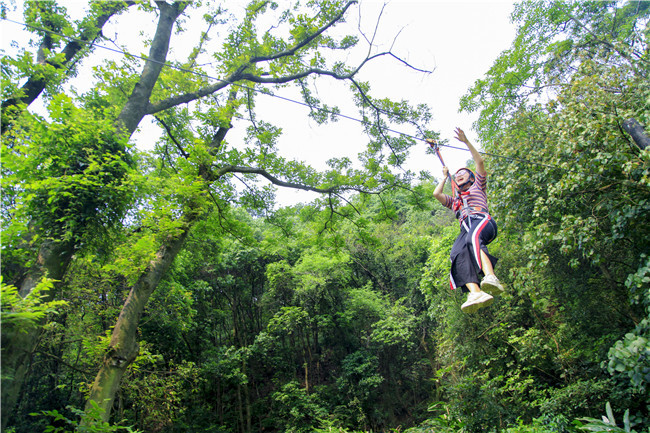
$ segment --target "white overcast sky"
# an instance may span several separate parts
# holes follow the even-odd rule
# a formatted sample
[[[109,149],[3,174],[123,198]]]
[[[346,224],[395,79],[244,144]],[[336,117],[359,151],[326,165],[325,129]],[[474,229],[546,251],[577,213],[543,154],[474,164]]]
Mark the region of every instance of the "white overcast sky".
[[[463,128],[470,139],[480,146],[471,127],[476,118],[476,114],[459,113],[459,99],[477,79],[481,78],[501,52],[510,47],[516,31],[509,19],[514,5],[511,1],[479,0],[442,1],[438,0],[394,0],[387,2],[372,0],[362,0],[347,14],[347,24],[356,28],[361,20],[361,29],[368,35],[372,34],[380,11],[384,7],[375,42],[382,51],[392,45],[392,52],[418,68],[434,71],[430,74],[415,73],[394,60],[383,59],[365,66],[360,79],[370,82],[373,96],[398,100],[406,100],[412,104],[427,103],[431,108],[434,118],[431,127],[455,145],[463,145],[453,139],[455,126]],[[354,160],[367,141],[359,125],[345,118],[326,126],[320,126],[306,119],[307,108],[274,98],[265,97],[258,102],[258,118],[282,126],[284,134],[280,144],[282,154],[312,163],[317,168],[324,168],[324,163],[328,158],[346,156]],[[105,28],[104,33],[121,44],[127,45],[139,39],[138,32],[155,26],[151,17],[140,17],[127,27],[121,18],[118,26]],[[405,167],[416,172],[427,170],[439,178],[441,167],[435,156],[425,154],[426,143],[417,148],[413,150]],[[324,103],[339,105],[343,114],[358,118],[358,114],[352,105],[346,104],[346,93],[340,93],[325,82],[317,89]],[[24,45],[25,31],[18,25],[3,20],[0,45],[7,54],[12,52],[12,40]],[[442,152],[450,169],[460,168],[469,157],[469,153],[447,149]],[[278,195],[280,202],[285,204],[314,199],[314,194],[282,190]],[[152,140],[153,129],[146,126],[151,122],[145,119],[142,123],[142,131],[136,138],[142,147],[150,147]],[[71,15],[81,14],[84,3],[71,0],[62,2]],[[173,50],[181,57],[186,55],[181,47],[172,40]],[[107,51],[95,50],[94,57],[108,57],[114,55]],[[17,21],[22,21],[22,15],[17,11],[8,16]],[[188,29],[203,30],[203,24],[196,26],[186,23]],[[239,2],[231,0],[224,4],[234,9]],[[229,141],[240,139],[236,134],[229,133]],[[133,47],[134,52],[145,52],[147,49]],[[79,90],[79,79],[73,81]],[[353,64],[355,58],[352,54],[349,58]],[[414,131],[404,129],[408,134]]]

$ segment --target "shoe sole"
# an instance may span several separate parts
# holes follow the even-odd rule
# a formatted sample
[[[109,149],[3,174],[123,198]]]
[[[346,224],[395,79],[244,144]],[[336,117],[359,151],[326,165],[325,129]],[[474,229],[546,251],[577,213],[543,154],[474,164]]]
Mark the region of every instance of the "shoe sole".
[[[481,285],[481,290],[493,296],[499,296],[505,292],[505,290],[502,286],[498,285],[495,285],[488,282],[483,282]]]
[[[476,303],[466,306],[465,307],[461,306],[461,310],[465,313],[470,314],[474,313],[480,309],[484,307],[487,307],[493,303],[494,299],[495,298],[491,298],[480,303]]]

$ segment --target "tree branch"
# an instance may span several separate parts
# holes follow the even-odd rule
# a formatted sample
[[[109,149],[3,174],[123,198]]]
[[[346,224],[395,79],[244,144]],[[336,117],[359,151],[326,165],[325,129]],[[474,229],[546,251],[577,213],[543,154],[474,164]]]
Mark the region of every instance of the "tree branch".
[[[343,80],[351,78],[358,70],[357,68],[353,73],[342,75],[335,72],[318,68],[312,68],[290,75],[275,77],[263,77],[248,73],[244,73],[240,74],[239,79],[261,84],[283,84],[304,78],[310,75],[317,75],[330,76],[338,80]]]
[[[56,360],[58,362],[74,371],[88,375],[92,375],[94,373],[84,370],[83,370],[68,363],[61,358],[48,352],[43,351],[38,349],[37,353],[41,354]]]
[[[214,93],[234,83],[234,76],[229,76],[231,77],[219,81],[212,85],[200,89],[194,92],[191,92],[171,97],[166,99],[149,105],[147,109],[147,114],[154,114],[182,104],[191,102]],[[178,69],[182,72],[192,72],[192,71],[184,69]]]
[[[575,17],[568,13],[568,17],[579,27],[590,35],[597,41],[608,47],[620,55],[625,59],[631,63],[635,63],[635,60],[631,58],[629,54],[622,51],[618,49],[615,45],[608,41],[604,39],[600,38],[596,35],[585,25]],[[644,58],[638,58],[642,61],[647,62]]]
[[[229,173],[255,174],[260,175],[268,180],[275,185],[285,187],[321,193],[332,193],[344,189],[339,187],[320,188],[292,182],[283,181],[272,175],[265,170],[260,168],[228,165],[230,166],[224,166],[217,170],[216,175],[217,178]],[[346,188],[350,190],[355,190],[355,188]]]
[[[117,1],[104,3],[104,13],[86,21],[80,29],[80,36],[76,38],[69,38],[69,41],[62,51],[65,59],[61,62],[50,62],[44,56],[44,48],[49,48],[52,32],[46,29],[38,29],[47,32],[37,56],[38,63],[46,63],[60,70],[66,68],[76,55],[81,52],[82,48],[92,44],[95,39],[101,35],[101,30],[107,21],[114,15],[135,4],[135,1]],[[43,92],[49,81],[40,75],[30,77],[21,88],[20,95],[3,101],[0,106],[2,111],[1,134],[4,134],[13,123],[17,116],[35,100]]]
[[[208,34],[211,29],[213,25],[213,22],[210,22],[206,31],[202,33],[200,38],[198,47],[195,50],[188,58],[188,68],[192,68],[196,64],[196,60],[199,54],[203,51],[203,47],[205,43],[209,38]]]
[[[151,94],[166,60],[169,48],[172,31],[177,19],[188,5],[188,2],[175,2],[170,5],[163,1],[156,2],[160,10],[158,23],[154,37],[150,46],[150,51],[142,71],[126,103],[118,116],[116,124],[131,136],[139,123],[146,114],[152,114],[149,110]]]
[[[281,84],[315,73],[315,71],[311,71],[298,74],[284,78],[280,78],[273,80],[263,79],[252,74],[242,74],[251,65],[260,62],[269,61],[293,55],[300,49],[306,46],[312,41],[341,19],[344,14],[351,5],[357,3],[357,0],[351,0],[344,7],[334,18],[315,32],[289,49],[266,56],[253,56],[228,77],[224,79],[220,79],[217,83],[203,88],[196,91],[168,98],[148,106],[147,114],[153,114],[184,103],[188,103],[214,93],[238,81],[247,80],[258,83],[270,83]],[[193,73],[194,71],[182,69],[181,71]]]
[[[357,0],[351,0],[341,9],[337,15],[311,35],[294,45],[294,46],[282,51],[266,56],[254,56],[249,59],[248,65],[256,63],[275,60],[280,58],[294,55],[297,51],[306,46],[341,19],[349,7],[353,4],[357,3]]]
[[[169,138],[170,138],[177,148],[181,154],[185,159],[189,158],[190,155],[182,148],[181,144],[177,141],[172,132],[171,129],[166,123],[163,119],[158,116],[154,116],[155,119],[163,126],[167,133]]]
[[[633,118],[625,120],[622,125],[623,129],[632,137],[634,141],[641,150],[643,150],[650,147],[650,137],[646,134],[644,129],[642,125],[637,121]]]

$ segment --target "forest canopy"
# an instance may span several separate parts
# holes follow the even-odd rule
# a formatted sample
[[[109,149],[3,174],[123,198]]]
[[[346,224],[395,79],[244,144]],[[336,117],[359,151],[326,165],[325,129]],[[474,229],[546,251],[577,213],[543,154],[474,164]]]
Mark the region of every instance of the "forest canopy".
[[[464,294],[449,289],[449,252],[459,229],[454,214],[433,201],[437,173],[418,175],[403,168],[413,148],[442,135],[430,126],[437,108],[377,95],[362,73],[372,62],[393,61],[417,73],[430,73],[388,48],[380,48],[362,27],[343,33],[342,24],[364,10],[354,1],[322,0],[291,4],[254,0],[241,7],[218,2],[152,1],[88,1],[81,18],[70,3],[53,1],[25,1],[22,20],[32,40],[2,53],[2,430],[9,432],[62,431],[223,432],[507,432],[650,431],[650,86],[650,1],[605,2],[523,1],[514,6],[515,39],[461,98],[461,110],[479,114],[474,127],[486,162],[490,211],[499,225],[499,237],[490,246],[507,293],[473,316],[460,312]],[[259,98],[285,90],[307,109],[301,121],[327,125],[353,115],[361,124],[363,150],[315,167],[302,154],[284,155],[283,129],[266,118]],[[127,25],[131,16],[144,17],[153,24],[142,31],[142,52],[120,50],[121,55],[109,59],[99,46],[111,41],[106,26]],[[312,191],[318,199],[288,207],[275,203],[278,188]],[[347,91],[340,101],[329,100],[320,90],[334,83]],[[1,2],[3,19],[15,12],[16,4]],[[192,39],[192,50],[181,49],[181,37]]]

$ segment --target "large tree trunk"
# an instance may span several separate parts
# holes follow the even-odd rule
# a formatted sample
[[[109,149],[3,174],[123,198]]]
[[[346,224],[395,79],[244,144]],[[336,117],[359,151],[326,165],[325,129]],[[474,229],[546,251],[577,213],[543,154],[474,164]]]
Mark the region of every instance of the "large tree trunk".
[[[94,381],[86,407],[87,411],[96,402],[103,411],[103,420],[108,420],[116,393],[119,388],[122,376],[139,351],[136,335],[140,317],[150,296],[180,250],[187,236],[189,229],[197,216],[195,215],[187,219],[187,228],[177,235],[169,238],[165,244],[161,246],[154,260],[132,288],[119,316],[111,338],[110,348]],[[142,119],[147,113],[151,93],[165,62],[175,22],[189,3],[177,2],[171,5],[159,0],[160,15],[155,35],[151,46],[148,60],[145,64],[139,80],[136,84],[128,100],[117,119],[118,126],[129,135],[133,133]]]
[[[160,10],[159,20],[155,36],[152,42],[150,52],[138,82],[116,121],[115,126],[127,136],[131,136],[146,113],[152,91],[165,62],[174,24],[189,3],[179,2],[170,5],[160,0],[157,4]],[[40,332],[38,328],[30,332],[3,336],[2,341],[2,426],[3,430],[12,414],[22,387],[32,354],[36,346]],[[64,243],[46,240],[41,246],[38,259],[20,287],[19,292],[22,297],[27,296],[45,276],[60,281],[70,263],[75,246],[72,242]],[[53,294],[49,293],[47,300],[52,300]]]
[[[86,406],[87,411],[92,407],[92,403],[96,403],[103,411],[102,416],[103,420],[107,421],[110,415],[114,399],[125,371],[138,354],[139,348],[136,335],[139,321],[150,296],[153,292],[180,250],[195,219],[187,220],[187,228],[177,235],[169,238],[165,244],[158,251],[155,258],[133,286],[121,311],[113,331],[108,351],[93,384]]]
[[[30,364],[32,355],[37,345],[40,335],[40,327],[24,332],[14,332],[3,330],[2,337],[2,388],[1,393],[2,431],[12,415],[19,396],[27,372]],[[64,274],[71,259],[73,251],[72,243],[58,243],[51,241],[47,241],[42,244],[36,261],[19,287],[19,295],[23,297],[29,295],[40,282],[46,277],[56,280],[60,280]],[[54,292],[43,292],[45,302],[53,300]]]
[[[93,384],[86,406],[87,414],[95,402],[102,410],[102,420],[108,421],[116,394],[120,386],[121,380],[128,367],[135,359],[139,351],[139,346],[137,340],[137,331],[140,319],[149,298],[181,249],[192,227],[203,212],[199,209],[188,207],[183,214],[185,223],[181,233],[168,237],[164,245],[160,247],[154,260],[149,265],[132,288],[115,325],[107,353]],[[215,148],[219,146],[230,126],[219,128],[211,145]],[[206,181],[211,174],[208,169],[204,167],[199,170]]]
[[[174,236],[170,236],[159,250],[155,258],[149,265],[132,288],[115,325],[107,353],[93,384],[86,406],[87,414],[95,402],[103,410],[102,419],[108,421],[116,394],[120,386],[121,380],[128,367],[135,359],[139,351],[139,346],[137,340],[137,331],[140,319],[149,298],[181,249],[192,227],[201,215],[201,210],[188,207],[183,214],[185,222],[182,232]],[[218,148],[230,126],[219,128],[211,144],[214,148]],[[208,169],[204,167],[199,170],[206,181],[211,174]]]

